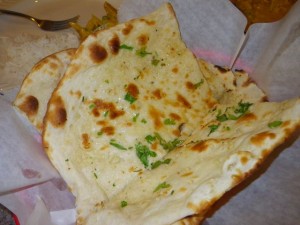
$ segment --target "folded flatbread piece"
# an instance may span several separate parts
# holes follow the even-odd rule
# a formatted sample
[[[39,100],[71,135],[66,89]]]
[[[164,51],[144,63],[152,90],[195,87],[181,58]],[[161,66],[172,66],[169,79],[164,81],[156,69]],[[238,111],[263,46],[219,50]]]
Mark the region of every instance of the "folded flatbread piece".
[[[24,80],[13,104],[38,130],[40,132],[42,132],[43,126],[43,119],[46,112],[48,102],[53,91],[62,77],[76,50],[77,49],[68,49],[52,54],[46,57],[37,63],[27,75]]]
[[[292,133],[300,123],[300,100],[292,100],[281,103],[272,103],[260,102],[264,96],[262,92],[241,101],[241,96],[248,96],[240,86],[244,83],[242,78],[233,78],[237,83],[232,82],[234,94],[221,104],[222,97],[217,91],[212,92],[193,55],[182,42],[174,12],[170,4],[164,4],[156,11],[146,16],[91,35],[81,44],[61,81],[51,97],[46,114],[43,140],[46,151],[50,159],[66,181],[76,198],[77,210],[77,224],[122,224],[126,225],[155,224],[171,224],[177,221],[188,224],[194,221],[182,218],[195,215],[199,218],[203,217],[210,206],[227,191],[246,178],[269,153]]]

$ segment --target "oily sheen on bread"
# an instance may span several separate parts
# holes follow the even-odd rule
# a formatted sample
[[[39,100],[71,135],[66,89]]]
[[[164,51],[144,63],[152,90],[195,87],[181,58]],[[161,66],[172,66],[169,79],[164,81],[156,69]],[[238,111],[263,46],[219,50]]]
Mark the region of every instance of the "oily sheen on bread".
[[[77,216],[77,224],[118,224],[130,225],[194,224],[202,219],[211,205],[225,193],[244,179],[262,162],[273,149],[284,141],[300,125],[300,100],[296,99],[280,103],[262,102],[264,95],[260,90],[259,95],[248,93],[245,77],[227,73],[232,79],[232,83],[222,77],[211,77],[211,87],[206,80],[213,75],[204,70],[182,41],[174,12],[170,4],[164,4],[156,11],[148,15],[91,35],[80,45],[64,76],[51,96],[45,118],[43,141],[45,149],[51,161],[65,180],[76,198]],[[225,83],[221,92],[217,90],[218,82]],[[227,97],[224,101],[221,93],[230,93]],[[215,71],[207,65],[210,71]]]
[[[47,104],[53,91],[62,77],[76,50],[77,49],[68,49],[52,54],[46,57],[40,61],[36,64],[25,78],[18,93],[14,102],[14,106],[37,128],[39,132],[42,132],[43,126],[43,119],[46,112]]]

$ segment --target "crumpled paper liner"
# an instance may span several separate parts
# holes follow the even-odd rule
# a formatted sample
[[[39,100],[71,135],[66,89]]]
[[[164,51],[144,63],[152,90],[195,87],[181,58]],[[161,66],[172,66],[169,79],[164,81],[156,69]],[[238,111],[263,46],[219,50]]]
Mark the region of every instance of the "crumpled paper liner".
[[[227,1],[209,0],[189,0],[185,1],[171,0],[177,15],[182,35],[188,47],[199,57],[219,65],[228,66],[234,61],[233,69],[242,69],[247,71],[258,84],[267,94],[270,100],[277,101],[300,96],[300,65],[299,61],[300,57],[300,2],[296,3],[288,15],[278,22],[269,24],[258,24],[251,26],[245,37],[243,33],[246,21],[242,14]],[[300,155],[297,151],[300,147],[299,140],[282,152],[277,152],[276,158],[266,171],[261,171],[258,175],[251,178],[243,185],[233,190],[211,212],[205,224],[216,225],[220,224],[243,225],[255,224],[259,225],[274,224],[282,224],[293,225],[299,223],[300,193],[300,169],[299,165]],[[39,185],[6,195],[0,196],[0,202],[7,206],[25,221],[36,205],[38,209],[45,207],[50,213],[51,222],[57,225],[74,223],[75,218],[74,203],[74,197],[66,190],[51,180]],[[9,148],[11,154],[9,160],[14,158],[21,153],[12,154],[13,149],[23,148],[28,156],[22,155],[22,157],[29,157],[28,162],[36,155],[30,152],[41,151],[41,147],[26,131],[18,117],[10,107],[8,97],[13,98],[13,94],[5,94],[6,101],[0,95],[0,129],[0,137]],[[120,21],[122,21],[140,16],[155,10],[164,0],[124,0],[119,9]],[[44,175],[24,183],[20,182],[16,187],[9,186],[13,189],[39,182],[42,178],[47,180],[47,172],[52,170],[47,168]],[[10,174],[11,180],[22,179],[22,166],[19,170]],[[245,40],[243,47],[235,60],[241,40]],[[18,137],[20,144],[14,142],[14,137]],[[31,164],[38,167],[34,169],[40,172],[38,164]],[[0,165],[5,163],[9,166],[1,157]],[[43,202],[36,203],[40,197]],[[48,199],[57,199],[53,203]],[[38,158],[42,153],[37,153]],[[7,158],[9,155],[2,155]],[[3,149],[1,141],[1,150]]]

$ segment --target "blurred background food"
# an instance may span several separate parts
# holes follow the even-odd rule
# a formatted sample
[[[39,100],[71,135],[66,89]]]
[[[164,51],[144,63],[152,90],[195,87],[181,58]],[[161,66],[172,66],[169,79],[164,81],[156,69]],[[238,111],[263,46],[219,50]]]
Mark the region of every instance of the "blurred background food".
[[[276,21],[280,19],[288,12],[291,7],[297,0],[230,0],[239,10],[243,12],[247,19],[248,20],[247,29],[251,24],[261,22],[272,22]]]
[[[104,2],[104,7],[106,14],[100,18],[96,17],[98,16],[92,15],[91,19],[87,22],[86,26],[84,27],[77,23],[72,22],[70,23],[71,27],[75,29],[78,33],[80,37],[81,41],[83,40],[90,34],[97,30],[100,30],[108,28],[113,26],[117,24],[118,23],[117,16],[117,9],[107,2]]]

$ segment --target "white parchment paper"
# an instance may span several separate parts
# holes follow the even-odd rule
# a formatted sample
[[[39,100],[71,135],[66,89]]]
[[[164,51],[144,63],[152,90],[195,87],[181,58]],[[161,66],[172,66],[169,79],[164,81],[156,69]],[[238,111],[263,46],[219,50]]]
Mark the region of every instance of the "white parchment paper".
[[[0,166],[0,193],[4,193],[16,189],[21,188],[46,181],[58,175],[58,174],[46,157],[41,144],[33,136],[24,125],[24,123],[12,107],[10,102],[4,99],[4,97],[0,96],[0,140],[1,146],[0,157],[1,161]]]
[[[300,5],[298,1],[288,15],[279,22],[268,24],[258,24],[251,26],[245,37],[243,32],[246,24],[246,19],[228,0],[171,0],[178,18],[182,36],[188,47],[199,57],[223,66],[229,66],[234,58],[241,40],[245,40],[244,45],[236,60],[233,68],[246,70],[258,84],[267,94],[270,100],[279,101],[290,98],[300,96]],[[0,202],[11,209],[25,221],[34,208],[40,197],[45,205],[39,204],[35,207],[45,207],[50,211],[51,223],[56,225],[71,224],[74,220],[74,199],[63,184],[51,171],[46,157],[41,152],[41,146],[32,135],[27,133],[23,123],[11,107],[8,99],[0,95],[0,155],[0,178],[11,182],[9,187],[0,185],[0,190],[5,191],[47,180],[47,182],[6,195],[0,196]],[[204,224],[217,225],[229,224],[234,225],[270,225],[279,224],[292,225],[299,224],[300,218],[300,160],[300,140],[279,154],[266,170],[261,172],[258,176],[251,179],[245,184],[234,190],[215,207]],[[119,9],[119,15],[121,22],[140,16],[155,10],[164,0],[124,0]],[[28,164],[33,171],[38,171],[41,176],[29,179],[24,177],[22,169],[27,168]],[[4,167],[11,166],[10,159],[13,164],[11,170],[17,169],[8,175]],[[24,162],[28,160],[26,166],[19,162]]]

